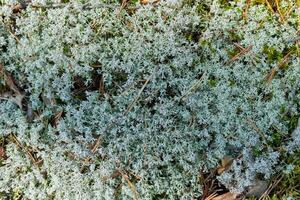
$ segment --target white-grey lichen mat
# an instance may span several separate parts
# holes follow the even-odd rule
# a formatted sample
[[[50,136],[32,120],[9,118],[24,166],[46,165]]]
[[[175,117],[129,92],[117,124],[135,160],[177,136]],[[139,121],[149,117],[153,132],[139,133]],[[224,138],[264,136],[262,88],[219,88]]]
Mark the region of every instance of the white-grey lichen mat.
[[[261,4],[253,5],[244,13],[246,1],[233,1],[225,5],[220,1],[208,0],[156,1],[152,3],[133,1],[121,5],[117,0],[36,0],[24,3],[16,10],[17,0],[4,0],[0,5],[0,141],[2,153],[0,164],[0,197],[11,197],[18,194],[24,199],[38,200],[51,199],[73,200],[110,199],[196,199],[201,197],[203,190],[199,177],[201,173],[209,173],[218,167],[222,158],[229,157],[234,160],[229,169],[217,175],[218,181],[231,191],[241,194],[256,180],[268,180],[275,174],[288,171],[293,165],[281,162],[281,158],[289,156],[299,152],[300,137],[299,128],[294,132],[299,117],[300,65],[298,37],[297,6],[293,8],[283,22],[265,6]],[[290,0],[290,6],[296,2]]]

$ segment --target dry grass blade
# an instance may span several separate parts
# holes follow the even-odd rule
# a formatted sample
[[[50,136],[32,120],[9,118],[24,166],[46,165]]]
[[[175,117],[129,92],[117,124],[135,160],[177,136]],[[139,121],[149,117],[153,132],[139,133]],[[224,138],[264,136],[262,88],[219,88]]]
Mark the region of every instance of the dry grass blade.
[[[127,0],[122,0],[121,5],[117,14],[118,18],[119,17],[121,12],[126,6],[128,2]]]
[[[19,39],[7,25],[1,20],[0,20],[3,26],[8,33],[14,38],[16,42],[22,46],[24,45],[20,42],[20,40]]]
[[[75,7],[75,5],[74,4],[66,3],[55,3],[44,5],[40,4],[36,4],[30,3],[29,6],[33,8],[53,9],[57,9],[67,7],[67,6],[71,8]],[[101,3],[96,4],[98,5],[92,5],[89,3],[87,3],[82,5],[82,9],[87,9],[104,8],[115,9],[120,5],[114,4],[116,5]]]
[[[101,143],[101,137],[103,136],[99,135],[96,141],[91,150],[92,153],[95,154]],[[112,122],[108,125],[104,131],[104,133],[111,129],[115,124],[115,121],[110,121]]]
[[[159,0],[140,0],[140,4],[143,5],[151,4],[152,5],[156,5],[161,1]]]
[[[203,189],[202,190],[202,196],[201,200],[207,200],[205,199],[212,196],[212,193],[210,196],[209,191],[209,189],[210,187],[206,177],[205,176],[204,172],[202,171],[200,171],[200,178],[199,176],[200,182],[201,184]]]
[[[252,61],[255,66],[256,62],[260,61],[259,60],[259,58],[252,52],[250,52]],[[235,43],[233,44],[242,51],[247,51],[247,49],[240,45],[241,44]]]
[[[278,68],[282,68],[288,61],[292,52],[291,51],[289,52],[282,58],[278,64]]]
[[[1,74],[4,78],[5,82],[12,91],[13,91],[17,94],[21,94],[21,92],[17,86],[15,84],[13,80],[13,79],[10,74],[6,72],[2,64],[0,64],[0,76]]]
[[[284,14],[284,18],[286,19],[290,16],[292,12],[295,8],[295,6],[290,6]],[[299,12],[299,14],[300,14],[300,13]]]
[[[300,0],[297,0],[296,2],[298,9],[297,8],[298,12],[298,31],[300,28]]]
[[[58,112],[54,117],[53,122],[54,127],[57,127],[60,119],[61,119],[63,112],[64,111],[62,111]]]

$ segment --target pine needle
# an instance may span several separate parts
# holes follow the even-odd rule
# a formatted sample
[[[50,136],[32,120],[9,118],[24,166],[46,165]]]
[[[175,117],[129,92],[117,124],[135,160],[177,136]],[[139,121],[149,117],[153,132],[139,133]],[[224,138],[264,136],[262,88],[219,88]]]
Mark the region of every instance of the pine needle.
[[[151,75],[146,81],[143,85],[139,92],[138,93],[136,97],[131,103],[128,107],[124,114],[125,115],[127,115],[132,109],[135,104],[139,99],[142,93],[147,85],[154,76],[156,72],[156,69],[154,69]]]

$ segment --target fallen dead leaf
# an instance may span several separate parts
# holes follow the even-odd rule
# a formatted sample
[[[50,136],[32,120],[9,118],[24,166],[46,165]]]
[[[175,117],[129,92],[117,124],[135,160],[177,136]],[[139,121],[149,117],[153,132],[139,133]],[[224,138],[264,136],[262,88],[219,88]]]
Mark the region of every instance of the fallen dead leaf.
[[[6,159],[6,156],[4,147],[0,146],[0,159],[2,160]]]
[[[3,99],[10,100],[17,104],[22,110],[22,102],[25,96],[21,90],[18,87],[15,83],[13,78],[10,74],[6,72],[2,64],[0,64],[0,75],[3,76],[4,80],[6,84],[14,94],[10,93],[12,92],[8,92],[1,94],[0,93],[0,98]]]
[[[217,173],[220,174],[229,169],[234,159],[230,157],[226,156],[228,157],[224,157],[221,161],[221,166],[217,168]]]
[[[237,200],[237,196],[239,195],[229,192],[226,193],[222,195],[217,196],[213,195],[206,198],[205,200]]]
[[[56,127],[58,126],[59,122],[60,118],[61,119],[63,112],[64,111],[59,111],[61,112],[56,113],[53,120],[53,126]]]
[[[254,197],[258,198],[262,196],[263,196],[263,195],[268,189],[269,183],[267,181],[255,180],[251,186],[249,188],[246,194],[244,195],[247,197]]]
[[[140,3],[144,5],[149,3],[149,0],[140,0]]]

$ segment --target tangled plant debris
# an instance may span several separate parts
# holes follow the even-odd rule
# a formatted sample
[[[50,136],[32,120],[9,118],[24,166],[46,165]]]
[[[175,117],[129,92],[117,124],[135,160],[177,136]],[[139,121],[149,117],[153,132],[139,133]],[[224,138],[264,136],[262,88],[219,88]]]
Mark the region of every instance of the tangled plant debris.
[[[299,22],[296,3],[292,1],[281,1],[281,11],[279,15],[273,13],[276,5],[247,1],[217,1],[213,0],[199,1],[127,1],[101,0],[82,1],[76,0],[35,0],[22,3],[12,0],[6,0],[1,4],[0,47],[0,97],[0,198],[48,199],[198,199],[210,193],[201,180],[201,175],[208,177],[212,173],[223,186],[236,194],[243,195],[255,182],[269,180],[274,174],[284,171],[288,165],[281,160],[299,151],[299,134],[295,130],[299,115],[300,68],[299,55]]]

